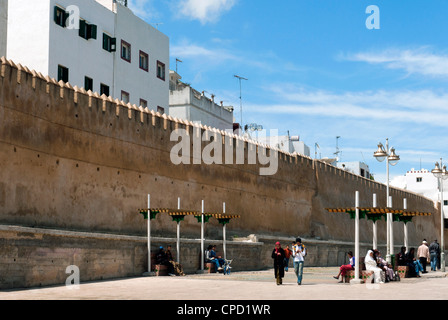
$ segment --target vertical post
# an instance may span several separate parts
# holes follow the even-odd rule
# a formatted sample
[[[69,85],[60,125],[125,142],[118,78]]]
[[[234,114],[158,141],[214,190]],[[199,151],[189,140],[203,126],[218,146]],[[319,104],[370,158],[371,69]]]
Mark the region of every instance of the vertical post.
[[[360,269],[359,260],[360,249],[359,236],[359,191],[356,191],[355,196],[355,208],[356,212],[355,223],[355,278],[349,283],[353,284],[359,284],[362,282],[359,278]]]
[[[377,249],[377,221],[373,221],[373,249]],[[375,194],[373,194],[373,208],[376,208],[377,206],[377,195]]]
[[[177,242],[176,244],[177,262],[180,263],[180,220],[178,220],[177,223]],[[180,196],[178,199],[178,210],[180,210]]]
[[[147,242],[148,260],[148,271],[146,272],[150,273],[151,271],[151,230],[150,223],[151,219],[150,210],[150,194],[148,194],[148,209],[147,228]]]
[[[201,271],[204,271],[204,255],[205,251],[204,244],[204,200],[202,200],[201,219]]]
[[[226,261],[226,223],[224,223],[223,226],[223,246],[224,258]],[[226,209],[225,202],[223,204],[223,214],[225,214]]]
[[[406,252],[408,249],[408,228],[407,223],[404,223],[404,247],[406,247]],[[403,201],[403,206],[404,210],[407,210],[407,198],[404,198]]]
[[[391,263],[394,255],[394,235],[393,224],[393,213],[390,213],[390,249]],[[393,207],[392,196],[389,197],[389,203],[391,209]]]
[[[389,151],[390,153],[389,146],[389,142],[387,138],[386,141],[386,149],[387,153],[386,162],[386,199],[387,203],[386,207],[388,208],[390,207],[389,200]],[[390,241],[390,225],[391,227],[390,219],[391,217],[389,211],[386,215],[387,219],[386,226],[387,224],[387,250],[386,261],[390,263],[391,262]]]
[[[444,206],[443,187],[443,177],[442,175],[440,179],[441,191],[441,238],[440,245],[441,253],[440,258],[441,256],[441,262],[440,267],[441,265],[441,271],[444,272],[446,271],[445,264],[444,242]],[[442,164],[442,159],[441,161],[441,166]]]

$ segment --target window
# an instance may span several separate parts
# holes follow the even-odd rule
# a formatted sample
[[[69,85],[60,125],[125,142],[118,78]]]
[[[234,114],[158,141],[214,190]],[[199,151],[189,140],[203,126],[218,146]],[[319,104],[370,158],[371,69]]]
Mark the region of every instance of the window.
[[[158,106],[157,108],[157,112],[158,112],[163,115],[165,113],[165,109],[162,107]]]
[[[417,183],[422,182],[422,177],[417,177],[416,180]]]
[[[100,95],[104,95],[103,94],[109,97],[110,95],[109,86],[106,85],[101,83],[100,86]]]
[[[92,39],[96,39],[97,37],[97,26],[93,24],[89,24],[84,20],[80,20],[79,29],[79,36],[87,40]]]
[[[165,64],[159,61],[157,61],[157,77],[160,79],[165,81]]]
[[[130,96],[128,92],[122,91],[121,92],[121,100],[126,103],[129,103],[130,99]]]
[[[146,108],[147,106],[147,101],[143,99],[140,99],[140,106],[143,106],[141,107]]]
[[[68,82],[69,80],[69,69],[63,66],[59,65],[58,66],[58,81]]]
[[[143,71],[148,71],[149,69],[149,55],[142,51],[140,51],[139,58],[139,65],[140,69],[145,70]]]
[[[93,79],[90,78],[86,76],[85,79],[84,85],[84,89],[87,91],[89,90],[93,91]]]
[[[65,28],[66,26],[66,21],[69,15],[65,10],[57,6],[55,6],[54,9],[54,22],[58,25]]]
[[[116,38],[113,38],[108,35],[104,33],[103,34],[103,49],[109,52],[116,52]]]
[[[448,206],[448,200],[444,200],[444,206]]]
[[[131,62],[131,45],[128,43],[122,40],[121,45],[121,58],[127,61],[127,62]]]

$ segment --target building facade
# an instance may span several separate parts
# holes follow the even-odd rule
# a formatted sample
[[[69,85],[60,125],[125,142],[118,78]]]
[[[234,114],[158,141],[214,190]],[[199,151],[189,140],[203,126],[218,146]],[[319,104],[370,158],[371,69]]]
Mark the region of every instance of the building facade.
[[[424,169],[416,170],[414,168],[406,172],[405,179],[405,189],[411,191],[415,192],[424,196],[431,199],[436,202],[440,201],[440,188],[438,179],[428,170]],[[444,209],[443,207],[444,215],[444,219],[448,219],[448,181],[444,179],[443,186],[443,195]]]
[[[0,0],[0,8],[7,8],[7,36],[5,42],[0,38],[0,53],[6,53],[7,58],[56,79],[102,94],[154,110],[168,107],[169,99],[168,95],[169,81],[165,74],[169,68],[169,38],[133,14],[122,1],[110,0]],[[6,19],[1,14],[0,24]]]
[[[231,106],[224,106],[222,102],[218,105],[214,100],[214,95],[209,98],[206,96],[204,91],[200,92],[194,89],[189,85],[180,81],[181,77],[174,71],[170,70],[170,78],[169,111],[169,115],[175,118],[183,119],[222,130],[233,130],[233,112],[234,108]]]
[[[279,136],[270,136],[253,134],[249,133],[250,134],[250,138],[255,140],[261,143],[269,145],[280,150],[281,151],[289,153],[295,153],[306,156],[310,157],[310,148],[302,141],[301,141],[299,136],[291,136],[287,135]]]

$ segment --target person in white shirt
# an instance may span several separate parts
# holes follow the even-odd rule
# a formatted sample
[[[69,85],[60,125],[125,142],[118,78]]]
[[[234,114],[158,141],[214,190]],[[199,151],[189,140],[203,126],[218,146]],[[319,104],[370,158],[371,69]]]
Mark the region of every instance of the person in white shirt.
[[[303,267],[306,254],[306,250],[305,246],[301,243],[301,239],[297,237],[296,242],[296,244],[292,247],[293,251],[292,253],[293,259],[294,271],[297,277],[297,281],[298,285],[301,285],[302,281],[303,273]]]

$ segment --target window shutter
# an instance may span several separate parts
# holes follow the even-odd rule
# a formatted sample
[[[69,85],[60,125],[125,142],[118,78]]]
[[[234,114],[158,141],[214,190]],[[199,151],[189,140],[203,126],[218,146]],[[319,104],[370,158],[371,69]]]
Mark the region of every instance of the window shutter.
[[[58,21],[59,8],[56,6],[54,8],[54,22],[57,24],[59,24]]]
[[[97,39],[97,26],[92,24],[93,25],[88,25],[88,36],[87,38],[89,39],[94,38],[92,39]]]
[[[86,38],[87,34],[86,36],[86,22],[84,20],[80,20],[80,23],[79,28],[80,26],[79,32],[79,36],[83,38]]]
[[[62,25],[64,28],[67,27],[67,19],[69,19],[70,14],[68,12],[64,11],[63,12],[63,22],[62,24],[64,25]]]
[[[110,52],[116,52],[116,46],[117,48],[116,42],[116,38],[110,38]]]

